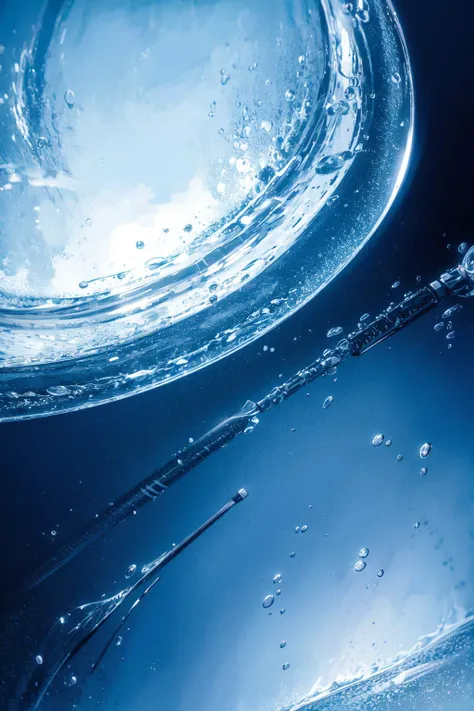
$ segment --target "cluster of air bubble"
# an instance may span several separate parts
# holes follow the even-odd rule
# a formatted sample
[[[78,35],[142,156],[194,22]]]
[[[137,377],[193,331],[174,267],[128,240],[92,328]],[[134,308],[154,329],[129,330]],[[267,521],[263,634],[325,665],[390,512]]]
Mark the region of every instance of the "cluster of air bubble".
[[[453,317],[462,310],[462,304],[457,303],[444,311],[440,320],[435,323],[434,327],[434,331],[438,333],[445,333],[445,337],[448,342],[448,349],[452,349],[452,342],[455,337],[455,333],[453,321]]]
[[[120,7],[112,19],[105,11],[99,18],[97,31],[123,23],[127,29],[127,48],[133,55],[115,92],[114,121],[109,120],[108,104],[114,82],[107,83],[100,97],[94,89],[101,73],[96,71],[87,83],[94,52],[104,51],[95,45],[94,33],[87,22],[78,37],[75,24],[82,22],[74,8],[64,22],[50,28],[38,26],[33,31],[49,34],[50,49],[41,87],[29,69],[35,58],[28,50],[14,68],[13,96],[7,95],[0,102],[8,102],[15,120],[13,142],[24,142],[34,158],[33,164],[2,170],[0,192],[13,192],[21,182],[21,193],[28,192],[28,210],[34,213],[34,239],[52,262],[48,273],[36,280],[35,292],[77,292],[77,296],[120,288],[135,278],[137,267],[161,271],[172,263],[182,267],[200,251],[216,244],[220,222],[249,203],[297,156],[324,69],[320,28],[308,10],[297,21],[287,21],[285,2],[277,2],[265,28],[260,25],[265,10],[251,3],[237,24],[226,8],[199,8],[199,13],[215,12],[214,23],[230,36],[205,37],[210,58],[199,79],[180,95],[192,73],[182,76],[170,67],[168,82],[176,75],[171,102],[166,92],[154,91],[160,84],[160,33],[152,32],[150,23],[160,24],[162,8],[136,15],[137,28],[143,22],[142,33],[130,27]],[[155,165],[155,174],[147,184],[148,161],[158,145],[169,146],[177,140],[201,147],[200,170],[171,204],[162,203],[156,194],[162,167]],[[100,181],[102,173],[110,181],[110,167],[128,144],[123,138],[128,119],[140,107],[132,138],[136,143],[156,122],[160,128],[146,153],[139,150],[115,172],[111,183]],[[4,276],[4,287],[13,294],[29,290],[29,274],[19,284],[15,260],[10,257],[10,266]],[[113,192],[135,168],[135,160],[141,155],[142,164],[133,195]],[[50,188],[61,192],[67,210],[54,210],[48,197]],[[177,145],[175,166],[166,167],[172,177],[181,163],[186,164],[188,151]],[[52,241],[54,231],[56,244],[51,257],[43,243]],[[26,90],[35,97],[36,111],[33,117]],[[79,56],[85,57],[83,72],[75,72]],[[135,216],[126,205],[141,202]],[[166,129],[169,110],[177,115]],[[85,274],[73,284],[73,272]],[[17,246],[23,237],[15,228]],[[22,249],[14,254],[21,264]],[[11,215],[7,214],[9,227],[14,228]],[[191,61],[202,61],[190,52]],[[112,153],[109,145],[117,134]],[[276,19],[281,15],[289,25]]]
[[[374,435],[371,442],[373,447],[377,448],[381,446],[384,441],[387,448],[392,446],[392,439],[385,439],[385,435],[383,433],[379,433]],[[419,457],[422,459],[427,459],[432,454],[433,450],[433,444],[430,442],[426,442],[420,446],[419,451]],[[421,476],[426,476],[428,472],[428,468],[424,465],[419,472]],[[397,461],[402,462],[404,458],[402,454],[397,454],[396,459]]]
[[[234,117],[228,124],[219,128],[218,133],[233,150],[230,156],[224,163],[217,161],[216,170],[218,182],[215,189],[221,198],[238,189],[250,199],[261,193],[276,174],[282,171],[295,154],[295,150],[298,145],[299,135],[312,109],[311,90],[311,72],[315,70],[310,50],[306,50],[306,55],[289,56],[287,60],[290,70],[288,74],[294,78],[291,84],[281,95],[281,105],[276,114],[268,98],[275,90],[275,76],[263,76],[258,60],[251,63],[248,67],[249,72],[262,74],[260,80],[252,77],[253,82],[257,81],[258,90],[250,100],[238,91]],[[223,67],[220,71],[222,85],[232,89],[232,70]],[[212,104],[209,116],[213,119],[219,119],[219,101]]]
[[[275,602],[275,598],[282,596],[282,584],[284,581],[284,577],[282,573],[277,573],[273,576],[272,583],[273,585],[278,586],[274,593],[269,593],[263,598],[262,605],[263,609],[269,610],[269,616],[273,615],[269,608],[272,608]],[[294,533],[299,534],[305,534],[309,528],[308,524],[294,526]],[[287,671],[291,667],[291,662],[284,662],[281,667],[282,671]],[[280,649],[286,649],[287,645],[287,640],[282,640],[279,645]],[[284,606],[279,608],[278,613],[279,615],[283,615],[286,613],[286,609]],[[293,560],[296,556],[296,551],[291,551],[289,557]],[[312,505],[310,505],[308,509],[312,509]]]

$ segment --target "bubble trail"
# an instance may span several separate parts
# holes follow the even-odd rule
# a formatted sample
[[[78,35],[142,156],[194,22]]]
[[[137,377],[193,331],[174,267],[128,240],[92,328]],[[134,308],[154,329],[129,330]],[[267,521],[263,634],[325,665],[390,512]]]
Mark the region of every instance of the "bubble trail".
[[[339,341],[333,349],[326,349],[323,354],[311,363],[297,372],[286,382],[273,388],[267,395],[257,402],[247,401],[242,409],[205,434],[182,451],[179,456],[168,461],[121,496],[88,524],[76,538],[61,548],[38,570],[29,577],[22,591],[32,589],[66,564],[82,551],[104,536],[115,526],[125,521],[146,504],[162,495],[166,489],[217,451],[243,433],[252,423],[253,418],[262,414],[338,366],[347,358],[360,356],[434,309],[446,298],[474,295],[474,278],[470,264],[474,261],[474,247],[466,253],[463,264],[444,273],[436,280],[412,294],[406,295],[400,303],[390,306],[368,323],[364,322],[356,331]]]

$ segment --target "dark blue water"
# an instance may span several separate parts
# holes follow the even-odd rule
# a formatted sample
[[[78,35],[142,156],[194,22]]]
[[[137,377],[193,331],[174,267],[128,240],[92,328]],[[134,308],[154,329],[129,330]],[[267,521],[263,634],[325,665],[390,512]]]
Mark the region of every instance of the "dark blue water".
[[[166,494],[28,595],[17,592],[26,576],[106,505],[189,442],[240,407],[248,397],[256,399],[327,347],[326,331],[333,325],[351,328],[365,311],[372,314],[416,285],[417,275],[425,283],[456,262],[458,244],[472,237],[472,96],[468,56],[470,25],[466,14],[460,19],[446,3],[398,3],[411,52],[418,91],[418,136],[410,177],[388,224],[344,273],[292,320],[247,349],[192,376],[136,398],[88,411],[1,427],[2,472],[0,493],[2,542],[1,708],[34,708],[36,701],[18,706],[18,692],[37,667],[36,657],[58,649],[52,626],[76,607],[117,593],[127,585],[126,570],[134,563],[139,569],[196,529],[242,486],[250,495],[164,569],[158,584],[140,604],[93,676],[89,671],[117,622],[111,620],[57,676],[38,707],[45,711],[100,708],[123,711],[194,710],[269,711],[300,705],[313,710],[467,711],[474,704],[473,634],[468,615],[474,606],[474,442],[472,358],[474,305],[468,303],[453,319],[456,336],[451,342],[433,328],[439,318],[433,313],[358,361],[347,362],[334,380],[327,377],[268,414],[254,430],[208,460]],[[366,569],[358,574],[352,569],[362,546],[370,548]],[[392,447],[370,445],[377,432],[392,440]],[[434,443],[431,456],[422,462],[418,450],[424,442]],[[261,606],[267,594],[276,596],[270,609]],[[324,411],[321,403],[332,394],[334,403]],[[281,584],[271,583],[276,573],[283,575]]]

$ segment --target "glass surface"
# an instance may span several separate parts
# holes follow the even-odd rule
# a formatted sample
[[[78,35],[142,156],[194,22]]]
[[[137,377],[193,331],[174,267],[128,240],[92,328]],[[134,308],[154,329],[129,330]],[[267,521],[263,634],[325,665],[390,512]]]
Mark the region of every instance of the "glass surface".
[[[5,419],[32,417],[89,406],[159,385],[202,367],[255,339],[291,314],[327,284],[359,250],[383,218],[398,189],[406,169],[413,129],[412,85],[406,50],[395,13],[388,2],[348,4],[335,0],[164,2],[111,2],[107,0],[22,4],[9,0],[1,8],[2,48],[0,82],[0,216],[0,418]]]

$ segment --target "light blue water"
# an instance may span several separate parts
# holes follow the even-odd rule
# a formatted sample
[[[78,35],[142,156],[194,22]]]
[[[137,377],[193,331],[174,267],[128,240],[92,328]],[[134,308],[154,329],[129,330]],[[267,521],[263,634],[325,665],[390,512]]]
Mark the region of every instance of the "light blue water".
[[[360,677],[336,682],[328,688],[314,691],[309,698],[292,707],[290,711],[382,711],[395,710],[404,711],[436,709],[443,711],[470,711],[474,702],[474,680],[472,672],[474,661],[474,621],[472,615],[467,615],[464,621],[451,625],[419,641],[413,650],[399,655],[399,659],[385,668],[361,672]]]

